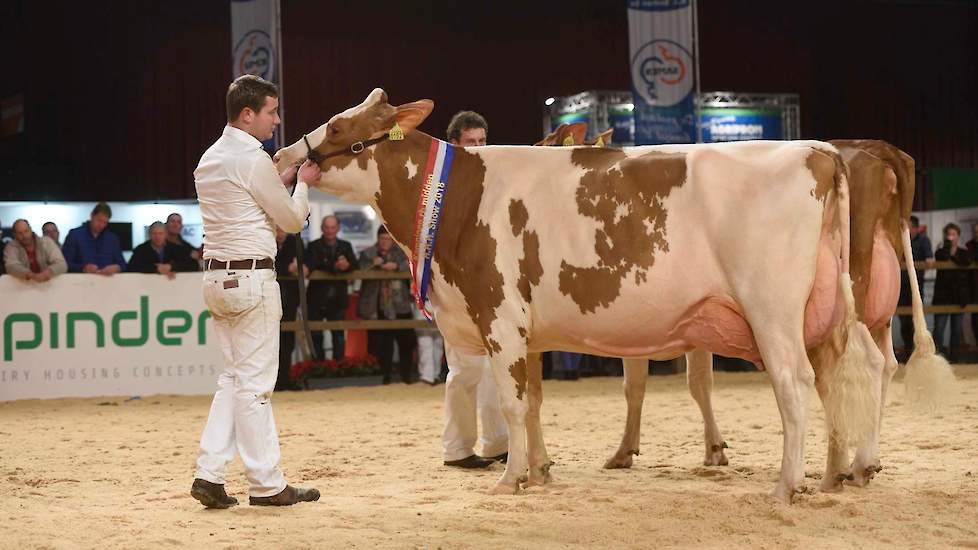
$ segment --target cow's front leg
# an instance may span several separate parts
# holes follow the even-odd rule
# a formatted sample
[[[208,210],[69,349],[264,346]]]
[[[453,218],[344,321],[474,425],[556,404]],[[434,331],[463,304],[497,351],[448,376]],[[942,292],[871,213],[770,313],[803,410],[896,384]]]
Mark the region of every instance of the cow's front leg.
[[[709,352],[698,348],[686,353],[688,390],[700,408],[704,424],[705,453],[704,466],[728,465],[728,461],[724,451],[727,445],[722,436],[716,422],[711,400],[713,385],[713,355]]]
[[[516,494],[519,490],[521,480],[528,468],[527,439],[526,420],[529,409],[528,384],[528,369],[525,341],[513,331],[513,335],[507,339],[504,335],[493,334],[492,339],[498,343],[501,349],[491,354],[489,360],[498,388],[500,404],[508,426],[509,438],[509,451],[505,471],[494,487],[490,490],[490,494]]]
[[[643,358],[633,359],[623,359],[624,380],[623,385],[626,399],[627,411],[625,430],[619,447],[615,454],[606,461],[604,468],[609,469],[631,468],[633,459],[632,455],[639,455],[640,431],[642,411],[648,375],[648,360]]]
[[[527,357],[527,385],[528,413],[526,422],[529,470],[528,479],[523,487],[527,487],[549,483],[552,479],[549,471],[552,464],[546,449],[542,429],[541,419],[542,395],[542,368],[541,355],[537,353],[529,353]]]

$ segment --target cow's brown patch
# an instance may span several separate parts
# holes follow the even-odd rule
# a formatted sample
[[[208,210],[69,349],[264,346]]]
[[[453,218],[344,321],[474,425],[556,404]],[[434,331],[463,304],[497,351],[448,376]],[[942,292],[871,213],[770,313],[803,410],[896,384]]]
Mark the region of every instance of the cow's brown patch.
[[[527,364],[525,358],[521,358],[509,367],[509,371],[516,384],[517,399],[522,400],[523,396],[525,393],[527,385]]]
[[[837,166],[836,160],[829,153],[814,149],[809,155],[806,160],[806,166],[813,175],[815,182],[815,186],[812,191],[812,195],[817,200],[824,203],[829,192],[834,189]]]
[[[513,235],[518,236],[527,225],[529,215],[525,204],[520,200],[510,200],[509,211],[510,220],[512,227]]]
[[[528,303],[532,301],[532,295],[531,288],[539,284],[543,273],[543,268],[539,254],[540,245],[537,233],[533,231],[526,231],[523,235],[523,243],[524,257],[519,262],[519,269],[520,275],[518,281],[518,287],[524,301]]]
[[[595,251],[599,259],[597,266],[577,266],[563,260],[559,277],[559,289],[579,306],[583,313],[594,312],[598,306],[607,307],[619,296],[622,282],[629,272],[636,270],[636,282],[644,281],[648,269],[652,267],[656,251],[669,251],[665,230],[667,212],[662,202],[673,189],[682,185],[686,178],[686,154],[649,153],[629,159],[620,149],[583,148],[572,151],[571,161],[586,170],[575,192],[579,213],[598,222],[599,227],[595,232]]]
[[[489,226],[478,220],[478,211],[484,188],[485,167],[480,157],[456,147],[441,215],[434,253],[442,274],[448,283],[458,288],[466,299],[467,312],[478,330],[489,354],[501,352],[502,347],[496,340],[489,338],[491,324],[497,315],[496,311],[503,300],[503,278],[495,264],[497,243],[490,233]],[[423,170],[419,169],[413,178],[408,179],[407,160],[422,168],[426,164],[431,137],[419,132],[411,132],[404,141],[382,143],[376,146],[376,155],[380,177],[380,191],[377,197],[378,206],[383,213],[387,227],[396,240],[409,246],[413,245],[416,208],[422,185]]]

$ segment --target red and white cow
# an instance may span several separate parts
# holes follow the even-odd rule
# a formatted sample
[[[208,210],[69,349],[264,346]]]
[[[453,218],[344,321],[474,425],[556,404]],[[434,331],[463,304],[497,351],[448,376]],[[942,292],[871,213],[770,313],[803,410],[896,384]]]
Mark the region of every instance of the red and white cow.
[[[537,369],[527,369],[527,353],[556,349],[629,357],[670,357],[697,347],[762,363],[770,375],[782,417],[784,441],[781,475],[774,495],[786,502],[803,484],[803,448],[808,396],[815,379],[809,347],[843,355],[832,390],[839,408],[858,403],[847,416],[829,414],[839,431],[856,440],[868,438],[878,414],[867,363],[883,367],[867,329],[856,320],[848,272],[848,195],[843,162],[831,144],[808,142],[747,142],[704,146],[688,152],[644,152],[634,149],[495,146],[453,149],[454,161],[448,181],[434,255],[431,300],[438,323],[448,343],[471,354],[488,353],[510,432],[510,460],[493,493],[515,493],[528,466],[530,485],[547,481],[545,455],[527,454],[525,393]],[[424,169],[434,139],[415,129],[434,108],[428,99],[393,107],[382,90],[376,88],[363,103],[331,118],[306,138],[276,153],[280,169],[303,159],[313,150],[323,156],[320,188],[343,199],[371,204],[401,247],[411,252]],[[383,139],[396,123],[406,137],[395,142]]]

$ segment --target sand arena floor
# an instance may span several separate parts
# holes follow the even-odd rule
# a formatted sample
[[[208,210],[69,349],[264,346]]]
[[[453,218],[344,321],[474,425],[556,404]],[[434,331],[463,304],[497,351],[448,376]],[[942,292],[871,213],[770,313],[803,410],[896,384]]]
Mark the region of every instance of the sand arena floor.
[[[7,548],[615,548],[903,548],[978,547],[978,366],[957,367],[960,393],[936,418],[915,412],[904,402],[902,385],[898,380],[887,410],[882,458],[885,468],[868,489],[849,488],[841,494],[804,493],[790,508],[776,504],[768,497],[777,476],[781,451],[780,422],[772,391],[763,373],[717,373],[715,399],[721,427],[730,446],[728,467],[702,467],[702,421],[681,376],[652,377],[646,399],[642,451],[632,470],[606,471],[600,466],[618,445],[625,412],[619,377],[545,383],[544,426],[554,465],[555,484],[513,496],[486,496],[500,470],[472,472],[442,467],[440,452],[443,386],[401,385],[276,395],[274,402],[283,451],[283,468],[290,482],[316,486],[324,493],[320,502],[279,509],[239,506],[228,511],[205,510],[189,497],[197,440],[208,410],[209,397],[158,396],[129,401],[119,397],[0,403],[0,547]],[[817,487],[824,460],[824,431],[820,404],[813,393],[806,451],[808,484]],[[240,462],[233,463],[227,490],[246,503],[247,493]]]

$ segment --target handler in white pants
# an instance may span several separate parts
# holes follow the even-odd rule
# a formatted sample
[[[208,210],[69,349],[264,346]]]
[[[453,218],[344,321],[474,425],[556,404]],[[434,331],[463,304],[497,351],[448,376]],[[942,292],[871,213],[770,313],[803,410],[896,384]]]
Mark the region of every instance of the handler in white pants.
[[[273,262],[277,252],[275,224],[292,233],[299,232],[309,211],[306,182],[319,181],[320,168],[309,161],[299,171],[293,197],[284,187],[296,176],[297,166],[280,175],[259,141],[269,139],[278,123],[278,91],[274,84],[248,74],[233,81],[226,95],[228,123],[219,139],[202,155],[194,176],[203,221],[205,270],[202,295],[213,317],[214,330],[225,362],[200,443],[196,474],[190,494],[208,508],[227,508],[238,503],[224,491],[227,464],[240,454],[250,486],[248,502],[252,505],[278,506],[319,499],[319,491],[288,486],[279,465],[280,451],[270,399],[277,378],[280,324],[282,303]]]
[[[446,383],[445,404],[445,425],[443,435],[444,465],[468,468],[486,468],[496,460],[505,460],[508,449],[508,437],[507,426],[501,410],[495,381],[486,356],[464,355],[445,343],[449,372]],[[481,456],[475,455],[474,448],[477,437],[477,411],[482,424]]]

